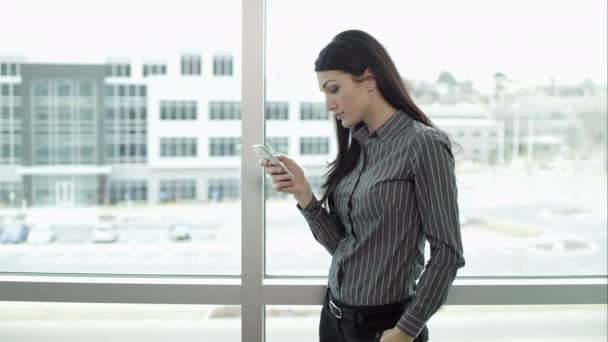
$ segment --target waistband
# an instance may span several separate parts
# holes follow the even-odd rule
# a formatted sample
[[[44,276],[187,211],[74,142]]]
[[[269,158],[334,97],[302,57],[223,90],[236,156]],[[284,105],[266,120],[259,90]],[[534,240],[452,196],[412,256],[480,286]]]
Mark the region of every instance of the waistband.
[[[327,292],[329,301],[330,309],[334,306],[338,309],[344,314],[351,313],[382,313],[399,312],[403,312],[407,306],[412,300],[412,296],[401,301],[395,303],[373,306],[355,306],[346,304],[338,300],[332,295],[330,290]]]

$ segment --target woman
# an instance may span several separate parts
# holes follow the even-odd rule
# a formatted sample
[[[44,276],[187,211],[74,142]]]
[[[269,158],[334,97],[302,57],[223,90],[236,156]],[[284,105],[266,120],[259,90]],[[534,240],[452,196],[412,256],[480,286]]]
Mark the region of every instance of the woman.
[[[338,156],[330,165],[323,188],[324,194],[320,200],[314,196],[301,168],[290,158],[279,155],[279,160],[294,174],[293,178],[261,159],[260,164],[272,176],[273,190],[293,194],[298,202],[297,207],[306,219],[315,238],[332,256],[327,293],[321,315],[319,331],[321,342],[360,341],[403,342],[428,340],[426,323],[444,302],[458,269],[464,266],[460,229],[453,155],[449,138],[436,128],[420,109],[413,103],[395,66],[384,47],[369,34],[355,29],[339,33],[320,53],[314,65],[320,89],[325,95],[327,111],[334,112],[338,144]],[[424,250],[426,241],[430,243],[431,258],[424,267]]]

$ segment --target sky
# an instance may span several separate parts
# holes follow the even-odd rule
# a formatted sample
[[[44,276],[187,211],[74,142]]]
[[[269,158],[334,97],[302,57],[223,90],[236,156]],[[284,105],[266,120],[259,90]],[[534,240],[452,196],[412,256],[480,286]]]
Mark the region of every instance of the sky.
[[[282,76],[316,84],[313,63],[320,49],[342,30],[355,28],[366,30],[384,44],[404,78],[434,81],[442,70],[450,71],[458,80],[472,80],[478,87],[491,86],[493,73],[502,72],[515,82],[526,84],[547,83],[552,76],[559,83],[578,83],[587,78],[605,85],[607,70],[607,2],[603,0],[509,0],[439,0],[411,1],[309,0],[296,2],[292,0],[266,0],[267,29],[267,71],[270,76]],[[233,0],[213,1],[205,0],[137,1],[120,0],[88,1],[60,0],[51,1],[33,0],[0,0],[0,56],[23,56],[29,62],[103,62],[109,57],[154,58],[191,51],[233,51],[240,55],[241,43],[241,2]]]

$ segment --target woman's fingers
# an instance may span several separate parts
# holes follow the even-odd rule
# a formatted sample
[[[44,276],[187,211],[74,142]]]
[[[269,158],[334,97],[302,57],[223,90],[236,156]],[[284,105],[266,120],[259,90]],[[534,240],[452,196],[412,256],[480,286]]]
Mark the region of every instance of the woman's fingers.
[[[272,175],[287,174],[281,167],[277,166],[267,166],[266,168],[265,166],[265,170],[268,174]]]
[[[269,160],[263,159],[259,159],[258,164],[264,168],[265,172],[269,174],[273,178],[273,182],[284,180],[291,180],[295,179],[280,166],[272,165],[269,164]],[[288,159],[285,157],[281,157],[282,161]]]
[[[294,182],[290,180],[286,180],[288,181],[283,181],[275,182],[272,184],[272,188],[276,191],[280,191],[285,190],[290,187],[294,185]]]
[[[286,180],[290,180],[292,179],[290,175],[285,173],[281,174],[272,176],[273,182],[277,182]]]

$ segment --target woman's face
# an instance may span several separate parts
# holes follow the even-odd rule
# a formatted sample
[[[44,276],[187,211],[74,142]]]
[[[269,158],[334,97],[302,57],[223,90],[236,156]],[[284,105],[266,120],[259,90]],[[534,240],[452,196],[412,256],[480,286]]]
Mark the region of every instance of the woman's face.
[[[365,86],[365,82],[355,82],[350,74],[340,71],[334,70],[317,72],[318,83],[320,91],[325,94],[326,109],[332,112],[341,122],[343,127],[349,128],[354,126],[363,120],[369,111],[370,98],[370,94]]]

